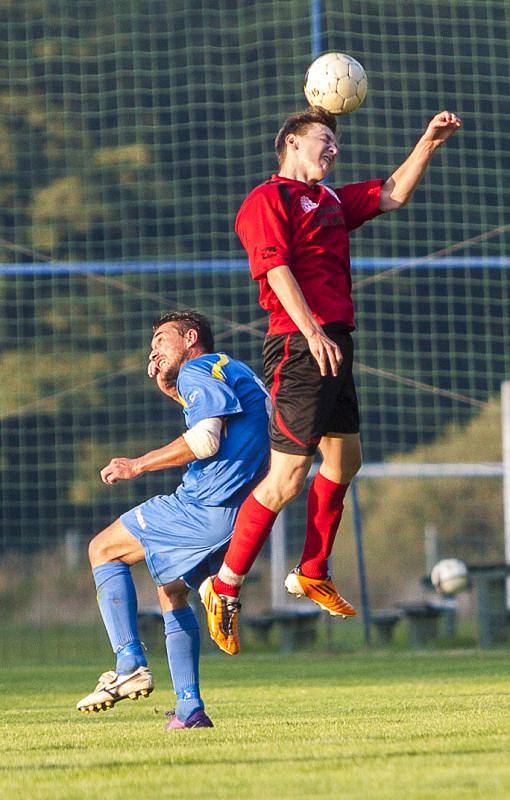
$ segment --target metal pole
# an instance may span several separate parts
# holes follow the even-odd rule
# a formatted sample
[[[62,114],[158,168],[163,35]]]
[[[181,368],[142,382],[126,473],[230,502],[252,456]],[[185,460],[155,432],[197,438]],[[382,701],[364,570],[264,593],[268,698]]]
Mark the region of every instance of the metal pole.
[[[504,530],[505,548],[505,563],[510,566],[510,381],[504,381],[501,386],[502,435],[503,490]],[[510,577],[506,578],[506,598],[507,608],[510,609]]]
[[[357,490],[357,481],[355,478],[351,483],[351,493],[353,513],[354,533],[356,546],[360,592],[364,630],[365,645],[369,647],[371,643],[371,638],[370,611],[368,595],[366,574],[363,549],[362,532],[362,520],[360,507]]]
[[[322,51],[322,15],[321,0],[311,0],[310,8],[311,24],[311,51],[312,59],[318,58]]]
[[[283,509],[278,516],[273,527],[270,540],[271,546],[270,556],[271,570],[271,609],[276,610],[281,609],[287,606],[288,600],[288,596],[284,586],[284,583],[287,572],[286,565],[286,513]]]
[[[439,561],[440,555],[438,531],[437,526],[433,524],[426,524],[424,531],[425,561],[425,570],[427,575],[430,576],[431,571],[435,564]]]

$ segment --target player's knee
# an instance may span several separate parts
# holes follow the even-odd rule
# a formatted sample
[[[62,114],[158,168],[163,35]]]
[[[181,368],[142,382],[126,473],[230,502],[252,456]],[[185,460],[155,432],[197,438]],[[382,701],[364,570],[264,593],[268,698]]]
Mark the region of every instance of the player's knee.
[[[158,597],[163,611],[171,610],[175,610],[186,606],[189,593],[189,589],[183,581],[179,579],[163,586],[157,587]]]
[[[292,476],[288,482],[283,488],[285,498],[287,503],[293,500],[302,492],[306,481],[306,476],[300,473]]]
[[[166,596],[172,610],[180,609],[187,605],[188,593],[187,591],[176,591],[167,593]]]
[[[303,490],[306,477],[296,474],[287,477],[285,481],[281,481],[267,488],[268,496],[268,505],[275,510],[279,510],[295,499]]]
[[[361,453],[356,456],[352,458],[348,465],[342,470],[342,476],[341,483],[350,483],[355,476],[359,471],[362,465],[362,460]]]
[[[97,541],[97,536],[90,541],[88,548],[88,553],[89,561],[92,567],[96,565],[100,557],[100,549],[99,545]]]
[[[88,551],[89,560],[92,567],[101,565],[115,559],[111,552],[111,548],[100,533],[93,538],[89,544]]]

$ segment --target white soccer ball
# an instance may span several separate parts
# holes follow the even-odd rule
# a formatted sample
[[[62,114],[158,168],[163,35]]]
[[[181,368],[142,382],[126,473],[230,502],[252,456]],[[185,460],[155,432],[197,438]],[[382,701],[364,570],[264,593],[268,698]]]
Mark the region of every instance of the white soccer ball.
[[[469,583],[468,569],[465,563],[459,559],[454,558],[444,559],[435,564],[431,572],[431,580],[436,591],[442,594],[454,595],[467,588]]]
[[[359,107],[364,100],[367,92],[367,77],[363,66],[351,56],[341,53],[329,52],[320,56],[310,65],[305,76],[304,85],[304,92],[308,103],[312,106],[319,106],[331,113],[337,115],[353,112]]]

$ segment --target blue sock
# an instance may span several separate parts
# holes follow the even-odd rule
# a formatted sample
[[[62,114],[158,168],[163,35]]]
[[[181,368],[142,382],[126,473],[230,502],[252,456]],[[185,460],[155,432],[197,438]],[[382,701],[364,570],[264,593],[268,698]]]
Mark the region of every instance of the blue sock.
[[[117,657],[116,670],[117,674],[128,674],[147,664],[137,629],[137,597],[129,566],[121,562],[110,562],[92,569],[97,591],[97,601],[113,650]]]
[[[165,624],[166,646],[169,664],[174,690],[177,696],[176,713],[180,721],[186,721],[195,711],[203,709],[204,705],[200,695],[199,680],[200,631],[196,617],[191,607],[165,612],[163,616]]]

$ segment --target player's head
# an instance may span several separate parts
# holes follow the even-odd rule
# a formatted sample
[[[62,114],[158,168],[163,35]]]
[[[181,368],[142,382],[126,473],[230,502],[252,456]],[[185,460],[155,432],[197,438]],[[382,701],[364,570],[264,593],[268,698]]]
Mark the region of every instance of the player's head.
[[[214,351],[214,339],[209,320],[203,315],[191,309],[185,309],[185,310],[166,313],[156,318],[153,323],[152,329],[154,334],[163,325],[167,323],[173,323],[183,337],[188,331],[193,330],[197,332],[197,341],[205,353],[209,353]]]
[[[338,146],[336,136],[336,120],[334,116],[320,107],[310,107],[304,111],[295,113],[287,118],[277,134],[275,141],[275,148],[280,168],[297,166],[304,169],[311,182],[315,182],[324,178],[333,167],[338,151]]]
[[[149,362],[154,365],[152,377],[156,377],[158,384],[162,390],[171,390],[175,385],[180,368],[189,360],[203,353],[208,353],[214,351],[214,339],[208,318],[190,309],[163,314],[153,321],[153,336],[151,342],[149,356]]]

